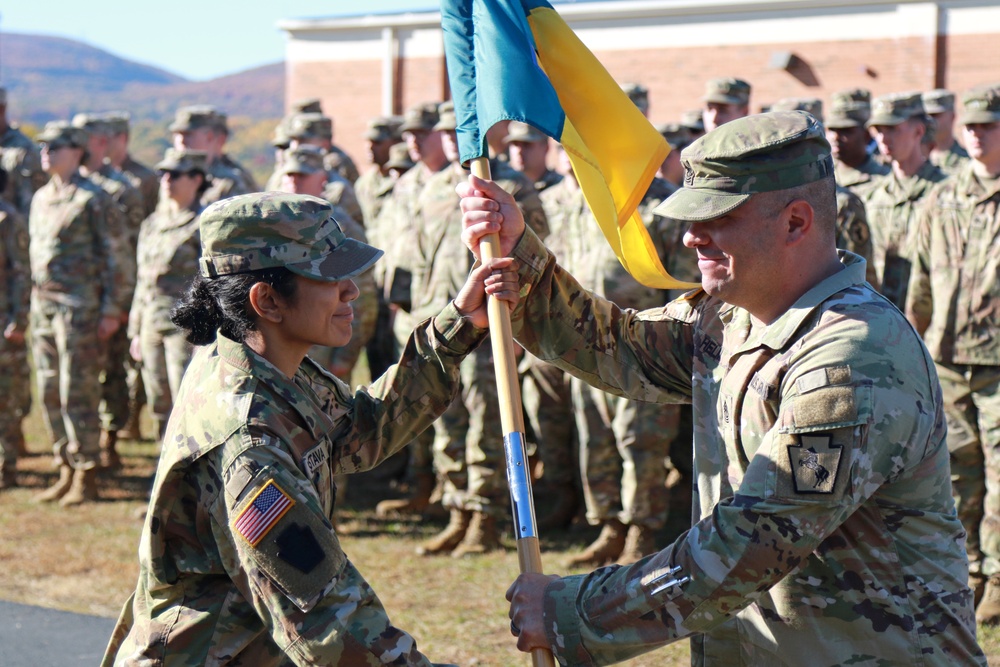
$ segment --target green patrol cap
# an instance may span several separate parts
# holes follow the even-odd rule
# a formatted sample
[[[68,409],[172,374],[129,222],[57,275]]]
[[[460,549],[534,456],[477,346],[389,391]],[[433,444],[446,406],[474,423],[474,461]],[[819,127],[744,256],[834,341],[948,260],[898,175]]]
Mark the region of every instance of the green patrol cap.
[[[648,110],[648,89],[641,84],[628,82],[628,83],[621,84],[621,88],[635,105],[644,112]]]
[[[748,105],[751,89],[749,82],[735,78],[716,78],[708,81],[706,85],[706,93],[702,101],[709,103],[740,105]]]
[[[664,137],[671,149],[676,150],[684,148],[692,142],[691,132],[690,129],[679,123],[663,123],[655,126],[655,129]]]
[[[57,143],[64,143],[76,148],[86,149],[88,142],[88,131],[83,128],[74,126],[70,123],[66,121],[50,121],[45,126],[41,133],[36,137],[36,141],[40,143],[50,144]]]
[[[417,105],[407,110],[404,115],[403,121],[399,128],[400,132],[426,130],[430,131],[439,120],[438,109],[439,104],[430,102]]]
[[[164,158],[157,164],[155,168],[160,171],[175,171],[187,173],[197,171],[207,175],[208,171],[208,155],[205,151],[201,151],[185,149],[168,148],[165,152]]]
[[[1000,122],[1000,86],[982,86],[967,91],[962,95],[963,111],[960,121],[963,125],[976,124],[984,124]]]
[[[306,139],[314,138],[330,140],[333,136],[333,126],[332,119],[320,113],[311,112],[296,114],[290,117],[287,126],[287,135],[293,139]]]
[[[508,125],[508,134],[503,140],[504,143],[520,142],[529,143],[533,143],[547,141],[547,135],[546,135],[529,124],[518,121],[511,121]]]
[[[438,120],[431,129],[436,131],[440,130],[445,131],[454,131],[457,127],[457,118],[454,109],[454,105],[453,101],[449,100],[441,103],[438,107]]]
[[[104,114],[104,119],[108,124],[112,135],[124,134],[129,132],[130,122],[130,115],[127,111],[121,110],[115,110]]]
[[[311,113],[322,113],[321,102],[319,98],[312,97],[295,100],[290,106],[290,114]]]
[[[290,145],[291,139],[288,135],[288,118],[283,118],[275,127],[270,143],[275,148],[287,149]]]
[[[112,134],[110,125],[103,116],[95,113],[76,113],[72,119],[71,124],[75,127],[84,129],[91,134],[106,136]]]
[[[954,111],[955,107],[955,94],[950,91],[943,89],[936,89],[923,92],[921,96],[924,107],[927,114],[935,114]]]
[[[797,110],[804,111],[811,114],[819,121],[823,122],[823,101],[817,98],[786,97],[778,100],[771,106],[770,111],[793,111]]]
[[[920,93],[896,93],[878,97],[872,103],[872,110],[871,115],[866,125],[869,127],[881,125],[886,126],[895,126],[915,117],[922,118],[926,116]]]
[[[350,278],[368,269],[383,253],[378,249],[356,240],[347,238],[334,218],[332,205],[321,198],[276,192],[260,192],[223,199],[207,207],[200,218],[201,252],[200,273],[207,278],[262,269],[284,267],[301,276],[324,281],[334,281]]]
[[[208,128],[228,133],[226,114],[209,105],[194,105],[179,108],[175,114],[175,119],[167,129],[172,132],[184,132],[204,128]]]
[[[753,194],[783,190],[833,177],[834,169],[830,146],[826,139],[823,127],[815,117],[803,111],[780,111],[749,116],[729,122],[696,140],[682,152],[681,159],[685,172],[683,187],[654,209],[654,213],[682,221],[697,222],[715,219],[732,211],[747,201]]]
[[[389,150],[389,158],[385,164],[385,168],[390,169],[407,170],[411,168],[415,165],[409,154],[408,146],[404,143],[400,142],[391,146]]]
[[[692,131],[697,132],[704,132],[703,113],[701,109],[686,111],[681,115],[680,124]]]
[[[367,127],[364,138],[371,141],[379,142],[394,139],[399,140],[398,132],[395,129],[399,126],[394,124],[391,118],[387,117],[376,117],[368,121]]]
[[[300,145],[295,148],[290,150],[285,153],[285,161],[282,166],[281,171],[282,174],[311,174],[326,170],[324,164],[324,159],[325,153],[320,147],[309,145]]]

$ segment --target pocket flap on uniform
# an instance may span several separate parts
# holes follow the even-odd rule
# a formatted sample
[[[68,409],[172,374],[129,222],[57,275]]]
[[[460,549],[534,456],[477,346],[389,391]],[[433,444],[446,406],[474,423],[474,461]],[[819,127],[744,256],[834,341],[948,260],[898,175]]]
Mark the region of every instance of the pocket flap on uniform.
[[[782,405],[780,433],[800,433],[838,428],[867,423],[871,417],[871,404],[872,388],[870,384],[852,385],[828,385],[812,388],[807,392],[791,398],[790,405]]]

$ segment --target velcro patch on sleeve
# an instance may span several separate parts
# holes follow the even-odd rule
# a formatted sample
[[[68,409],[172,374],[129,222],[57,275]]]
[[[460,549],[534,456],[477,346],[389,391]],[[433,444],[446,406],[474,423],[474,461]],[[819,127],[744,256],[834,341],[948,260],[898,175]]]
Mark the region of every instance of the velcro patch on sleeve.
[[[257,546],[261,541],[296,502],[272,480],[269,480],[254,496],[249,504],[242,510],[233,523],[233,530],[242,537],[252,546]]]

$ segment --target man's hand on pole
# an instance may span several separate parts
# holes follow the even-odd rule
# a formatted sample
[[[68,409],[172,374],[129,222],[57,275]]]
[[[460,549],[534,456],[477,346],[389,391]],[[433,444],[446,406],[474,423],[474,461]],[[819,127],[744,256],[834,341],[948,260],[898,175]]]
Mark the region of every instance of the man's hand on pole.
[[[459,184],[456,189],[461,199],[461,206],[463,213],[463,227],[462,240],[480,261],[480,240],[489,234],[498,233],[500,244],[500,256],[505,257],[510,255],[523,234],[525,225],[520,209],[512,196],[495,183],[470,175],[468,182]]]

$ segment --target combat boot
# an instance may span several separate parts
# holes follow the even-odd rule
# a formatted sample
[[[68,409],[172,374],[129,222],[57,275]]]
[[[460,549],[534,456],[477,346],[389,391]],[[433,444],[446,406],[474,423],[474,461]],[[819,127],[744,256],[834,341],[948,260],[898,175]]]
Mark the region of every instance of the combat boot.
[[[129,409],[127,421],[123,427],[117,431],[117,436],[126,440],[142,440],[140,424],[140,407],[135,400],[129,400]]]
[[[458,510],[451,510],[449,523],[444,530],[417,547],[416,553],[425,556],[442,554],[451,552],[463,539],[467,532],[472,515],[472,511]]]
[[[26,443],[23,432],[23,425],[19,421],[16,432],[16,438],[13,444],[17,453],[18,457],[30,456],[31,454],[27,449]]]
[[[459,558],[481,554],[502,549],[497,524],[496,517],[484,512],[474,512],[469,527],[463,539],[450,555],[454,558]]]
[[[634,563],[643,557],[656,551],[654,532],[651,528],[642,525],[634,524],[629,526],[623,550],[617,559],[617,563],[621,565],[628,565]]]
[[[418,514],[427,509],[434,489],[435,479],[432,473],[424,473],[416,476],[414,482],[415,491],[411,497],[403,499],[383,500],[376,505],[376,515],[381,518],[385,518],[394,514]]]
[[[625,525],[617,519],[612,519],[605,522],[598,538],[579,555],[566,560],[566,567],[572,568],[577,567],[599,567],[614,562],[621,554],[625,546],[627,531]]]
[[[119,435],[117,431],[113,430],[105,430],[101,432],[99,444],[100,448],[99,461],[99,467],[105,469],[116,469],[121,467],[122,463],[116,448]]]
[[[73,470],[68,464],[62,463],[59,469],[59,477],[56,483],[44,491],[34,496],[33,501],[41,503],[53,502],[60,499],[69,491],[73,477]]]
[[[59,500],[59,504],[64,507],[79,505],[89,501],[93,501],[97,499],[97,490],[96,469],[92,468],[86,469],[75,469],[73,472],[72,483],[67,493]]]
[[[17,487],[16,471],[14,463],[5,462],[0,465],[0,490]]]
[[[988,580],[981,600],[976,609],[976,623],[987,626],[995,626],[1000,625],[1000,575],[994,573]]]
[[[977,607],[982,599],[985,590],[987,579],[985,576],[977,572],[970,572],[968,579],[968,584],[973,593],[974,607]]]

